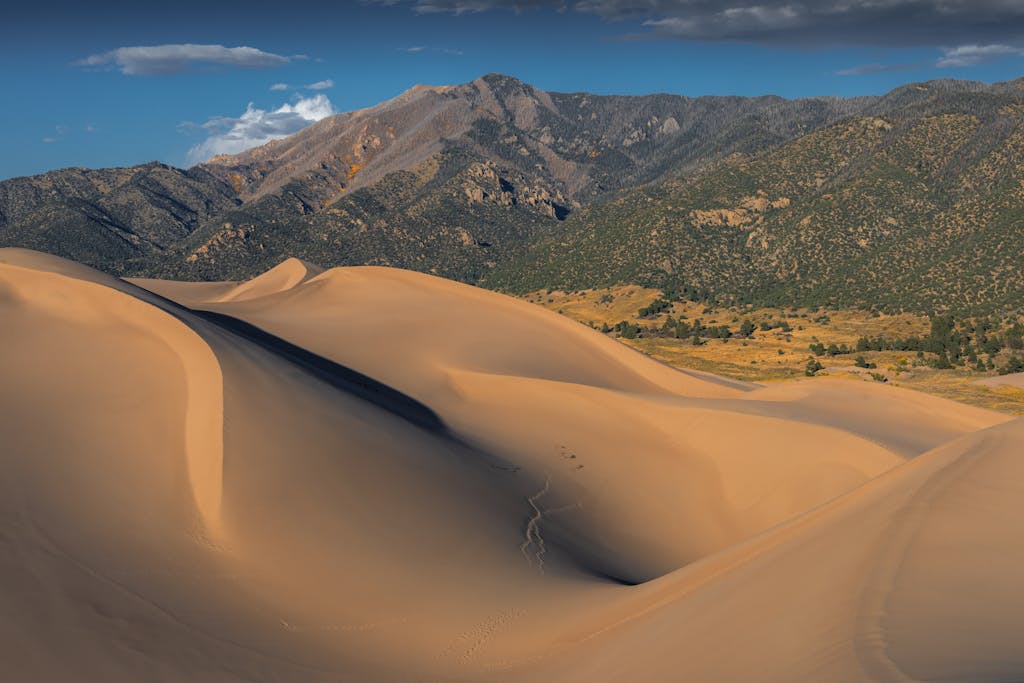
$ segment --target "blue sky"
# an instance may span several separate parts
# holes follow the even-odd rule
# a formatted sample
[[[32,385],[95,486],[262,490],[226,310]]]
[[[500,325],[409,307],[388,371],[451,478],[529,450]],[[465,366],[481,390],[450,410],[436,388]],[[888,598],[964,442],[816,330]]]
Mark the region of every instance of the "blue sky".
[[[7,11],[0,27],[0,80],[7,99],[0,111],[0,179],[68,166],[123,166],[156,160],[184,167],[207,155],[282,135],[326,114],[368,106],[397,95],[415,83],[448,84],[465,82],[490,71],[506,73],[548,90],[633,94],[654,93],[808,96],[882,93],[905,82],[948,77],[987,81],[1010,80],[1024,73],[1024,3],[1001,0],[830,0],[812,3],[769,0],[586,0],[579,2],[472,0],[392,0],[326,4],[302,0],[285,3],[186,0],[157,7],[135,7],[123,2],[41,2]]]

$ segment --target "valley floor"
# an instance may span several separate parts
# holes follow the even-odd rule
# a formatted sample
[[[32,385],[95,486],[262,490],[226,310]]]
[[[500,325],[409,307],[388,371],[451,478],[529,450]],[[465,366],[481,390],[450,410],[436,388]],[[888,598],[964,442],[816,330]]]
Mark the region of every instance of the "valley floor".
[[[674,367],[699,370],[746,381],[761,383],[796,379],[809,380],[805,373],[812,343],[845,344],[852,350],[860,337],[902,337],[928,334],[929,319],[910,314],[876,316],[861,310],[822,310],[738,307],[716,309],[694,302],[675,302],[670,310],[653,316],[640,317],[637,312],[660,299],[662,292],[637,286],[622,286],[571,293],[559,291],[530,293],[524,299],[596,328],[625,321],[644,327],[660,327],[668,315],[687,320],[699,320],[708,325],[729,325],[735,332],[743,321],[789,321],[791,331],[757,329],[749,339],[709,339],[697,346],[691,340],[651,335],[629,340],[613,331],[608,333],[624,343]],[[1024,385],[993,370],[979,371],[968,365],[938,371],[908,351],[853,351],[839,355],[818,358],[824,367],[815,377],[828,376],[900,386],[1012,415],[1024,415]],[[859,355],[876,368],[857,367],[855,360]]]

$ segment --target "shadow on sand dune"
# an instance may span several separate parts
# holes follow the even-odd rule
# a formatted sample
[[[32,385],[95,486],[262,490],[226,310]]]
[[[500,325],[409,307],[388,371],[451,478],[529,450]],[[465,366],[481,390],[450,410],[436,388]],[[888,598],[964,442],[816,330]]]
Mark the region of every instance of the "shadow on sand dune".
[[[432,433],[451,436],[449,429],[435,412],[428,406],[400,391],[371,377],[314,353],[235,317],[206,310],[189,308],[149,290],[139,287],[151,297],[155,297],[166,311],[178,317],[188,314],[206,321],[271,353],[292,363],[330,386],[369,402],[382,409],[400,418]]]
[[[426,405],[386,384],[350,368],[313,353],[248,323],[228,315],[197,309],[189,309],[192,314],[259,346],[309,372],[322,381],[340,390],[358,397],[426,430],[437,433],[448,432],[447,427],[436,413]]]

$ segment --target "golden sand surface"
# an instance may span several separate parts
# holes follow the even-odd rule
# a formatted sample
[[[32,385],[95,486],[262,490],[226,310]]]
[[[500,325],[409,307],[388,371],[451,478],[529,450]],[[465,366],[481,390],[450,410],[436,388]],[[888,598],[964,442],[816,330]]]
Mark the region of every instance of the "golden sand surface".
[[[184,283],[117,279],[65,260],[25,250],[2,249],[0,260],[0,647],[7,681],[738,681],[1007,681],[1024,679],[1024,506],[1024,421],[901,388],[838,380],[752,384],[669,367],[563,316],[514,298],[413,272],[371,267],[322,270],[293,258],[248,283]]]

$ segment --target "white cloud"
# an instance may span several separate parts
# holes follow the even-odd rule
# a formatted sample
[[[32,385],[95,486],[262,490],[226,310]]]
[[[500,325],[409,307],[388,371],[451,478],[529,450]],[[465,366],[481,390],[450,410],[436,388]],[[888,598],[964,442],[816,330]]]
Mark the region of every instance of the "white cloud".
[[[307,85],[306,87],[307,89],[316,90],[323,90],[333,88],[335,84],[332,79],[326,79]]]
[[[286,91],[290,89],[289,85],[285,83],[276,83],[270,86],[270,91]]]
[[[246,67],[269,67],[283,65],[293,58],[266,52],[248,46],[228,47],[221,45],[168,44],[166,45],[123,47],[104,53],[92,55],[73,63],[77,66],[88,67],[116,66],[125,75],[164,75],[182,72],[190,65],[196,63]]]
[[[330,100],[322,93],[308,98],[300,98],[292,104],[286,104],[272,111],[255,108],[251,102],[245,112],[238,118],[221,117],[212,119],[201,126],[210,134],[206,140],[190,149],[188,153],[189,162],[195,164],[219,154],[236,154],[243,151],[292,134],[313,123],[336,113]]]
[[[1013,55],[1024,55],[1024,48],[998,44],[991,45],[966,45],[944,50],[944,56],[936,62],[936,66],[940,68],[961,67],[972,66],[992,61],[1002,57]]]
[[[50,144],[62,141],[70,129],[67,125],[59,124],[54,127],[56,135],[44,137],[41,141],[46,144]]]
[[[410,46],[412,47],[399,48],[400,51],[413,54],[429,52],[460,56],[464,54],[462,50],[450,48],[419,46]]]

